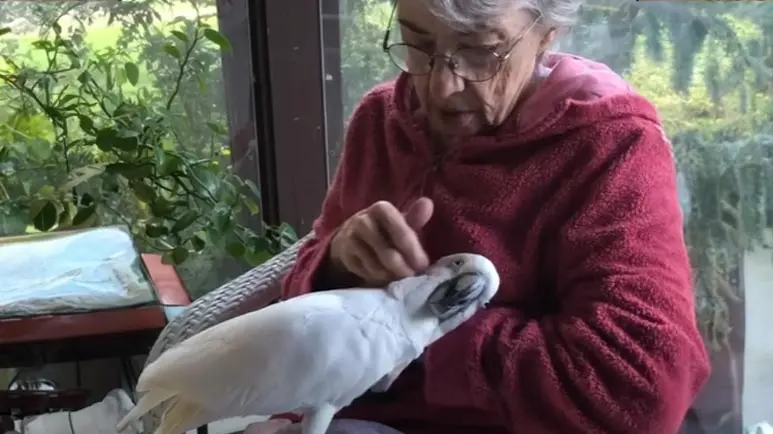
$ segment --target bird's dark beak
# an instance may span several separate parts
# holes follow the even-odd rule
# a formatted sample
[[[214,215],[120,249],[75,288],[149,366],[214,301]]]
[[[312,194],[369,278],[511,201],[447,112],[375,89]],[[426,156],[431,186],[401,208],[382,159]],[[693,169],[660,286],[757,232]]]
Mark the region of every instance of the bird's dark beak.
[[[488,278],[483,273],[477,272],[470,272],[461,274],[443,282],[433,291],[428,300],[428,307],[432,313],[442,320],[447,319],[468,306],[478,300],[485,290],[488,283]]]

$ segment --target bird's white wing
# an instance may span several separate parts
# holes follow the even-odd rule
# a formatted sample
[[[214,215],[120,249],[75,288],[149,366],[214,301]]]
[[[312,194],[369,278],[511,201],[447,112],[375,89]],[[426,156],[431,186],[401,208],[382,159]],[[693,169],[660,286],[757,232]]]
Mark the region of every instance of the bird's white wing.
[[[318,313],[310,317],[306,342],[314,342],[313,346],[305,344],[299,340],[292,342],[287,353],[292,355],[282,369],[288,369],[289,380],[279,385],[265,398],[271,401],[293,403],[299,407],[317,407],[324,403],[328,403],[338,408],[348,405],[387,373],[391,371],[411,348],[404,337],[387,323],[377,321],[379,307],[371,312],[346,310],[341,314]],[[272,412],[290,410],[274,408]]]
[[[387,319],[395,302],[379,290],[345,290],[312,294],[274,305],[221,324],[192,337],[164,354],[144,371],[138,385],[140,391],[156,388],[174,391],[177,395],[201,405],[207,412],[223,417],[247,414],[267,415],[291,411],[325,402],[344,406],[363,393],[404,358],[407,342]]]

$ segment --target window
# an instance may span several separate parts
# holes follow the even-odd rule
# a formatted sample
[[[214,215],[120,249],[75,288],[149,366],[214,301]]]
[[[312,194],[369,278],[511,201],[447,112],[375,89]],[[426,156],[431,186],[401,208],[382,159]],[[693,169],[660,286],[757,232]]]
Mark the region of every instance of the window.
[[[766,3],[746,2],[615,2],[588,0],[579,22],[556,48],[606,63],[658,106],[674,148],[680,175],[680,195],[684,204],[685,232],[695,269],[697,316],[712,354],[713,375],[687,419],[687,433],[739,432],[763,421],[773,422],[773,410],[768,401],[773,394],[773,337],[773,316],[768,313],[773,307],[773,248],[770,223],[773,216],[773,180],[771,115],[773,59],[773,8]],[[380,49],[391,6],[390,0],[339,0],[340,65],[328,65],[327,75],[341,77],[343,124],[361,95],[374,84],[392,78],[397,72]]]
[[[256,133],[251,74],[246,1],[185,0],[163,1],[136,0],[117,2],[54,2],[8,1],[0,3],[0,200],[0,235],[14,235],[26,232],[71,229],[94,225],[124,224],[131,228],[141,250],[161,253],[177,264],[189,290],[197,296],[218,286],[244,268],[244,263],[258,263],[271,255],[265,244],[253,237],[263,229],[260,223],[237,224],[235,219],[243,214],[255,214],[259,206],[257,171],[253,168]]]

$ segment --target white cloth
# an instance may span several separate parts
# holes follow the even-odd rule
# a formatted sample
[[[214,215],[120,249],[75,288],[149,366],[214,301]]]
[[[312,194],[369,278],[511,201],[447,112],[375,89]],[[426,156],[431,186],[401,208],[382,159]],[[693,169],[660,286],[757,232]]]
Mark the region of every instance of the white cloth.
[[[22,423],[24,427],[20,431],[26,434],[118,434],[115,425],[135,406],[127,393],[121,389],[114,389],[108,393],[103,400],[83,409],[72,412],[65,411],[45,414],[26,418]],[[141,434],[140,425],[136,426],[129,426],[122,434]],[[69,423],[72,419],[72,429]]]

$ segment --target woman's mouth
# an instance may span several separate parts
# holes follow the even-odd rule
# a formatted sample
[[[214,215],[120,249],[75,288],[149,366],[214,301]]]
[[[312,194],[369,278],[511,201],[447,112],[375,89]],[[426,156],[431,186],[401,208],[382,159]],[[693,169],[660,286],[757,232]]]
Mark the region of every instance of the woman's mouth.
[[[478,112],[471,110],[445,110],[435,109],[430,112],[429,120],[431,128],[436,132],[445,135],[467,135],[475,132],[478,127]]]
[[[459,127],[463,127],[475,120],[475,111],[439,111],[438,114],[439,122],[447,126]]]
[[[440,118],[445,120],[449,120],[458,121],[469,116],[473,116],[475,112],[470,110],[439,110],[438,113]]]
[[[443,109],[437,111],[444,116],[457,116],[472,113],[475,111],[471,110],[441,110]]]

